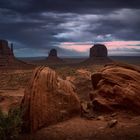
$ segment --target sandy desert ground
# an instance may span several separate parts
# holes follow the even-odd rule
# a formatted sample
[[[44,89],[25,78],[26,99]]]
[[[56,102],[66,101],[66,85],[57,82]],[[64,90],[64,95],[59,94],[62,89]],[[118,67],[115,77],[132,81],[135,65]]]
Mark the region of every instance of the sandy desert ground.
[[[37,132],[36,134],[32,135],[22,135],[20,139],[27,140],[31,139],[36,140],[58,140],[56,139],[65,140],[77,140],[81,139],[86,140],[91,140],[93,139],[98,140],[102,139],[107,140],[139,140],[140,138],[140,116],[131,112],[127,111],[125,112],[117,112],[110,114],[95,114],[94,113],[92,117],[86,116],[84,116],[73,118],[67,121],[59,123],[55,125],[44,128]],[[31,77],[33,70],[34,69],[21,69],[11,70],[5,69],[7,70],[0,70],[0,107],[5,113],[8,112],[9,108],[10,108],[16,105],[19,105],[21,101],[24,94],[24,90],[28,83]],[[75,73],[79,70],[84,70],[89,71],[93,73],[99,70],[104,66],[99,64],[97,66],[96,64],[90,65],[81,65],[73,64],[71,65],[67,64],[65,65],[55,65],[49,66],[56,70],[57,73],[65,79],[70,77],[74,77],[77,73]],[[130,63],[139,66],[140,64],[140,59],[135,60],[133,59],[124,59],[118,58],[120,59],[114,59],[121,62]],[[83,100],[88,98],[88,95],[85,93],[81,93],[81,95],[79,94],[80,99]],[[112,120],[116,120],[117,122],[114,127],[110,127],[109,124]],[[37,61],[38,65],[40,64]],[[36,63],[35,61],[32,63]],[[69,59],[68,62],[70,61]]]

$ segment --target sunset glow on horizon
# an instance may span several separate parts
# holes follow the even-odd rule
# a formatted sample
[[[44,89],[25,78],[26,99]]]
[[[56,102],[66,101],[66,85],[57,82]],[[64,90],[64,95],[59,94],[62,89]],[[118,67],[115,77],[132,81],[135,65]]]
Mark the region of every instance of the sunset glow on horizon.
[[[131,49],[137,49],[137,47],[140,47],[140,41],[109,41],[111,42],[107,41],[109,42],[101,42],[98,44],[104,44],[107,48],[109,52],[110,55],[113,50],[114,52],[119,50],[123,51],[121,52]],[[77,51],[78,52],[85,53],[89,51],[89,49],[95,44],[88,42],[63,42],[65,43],[61,43],[61,45],[59,47],[64,49]],[[117,52],[116,53],[117,56]]]

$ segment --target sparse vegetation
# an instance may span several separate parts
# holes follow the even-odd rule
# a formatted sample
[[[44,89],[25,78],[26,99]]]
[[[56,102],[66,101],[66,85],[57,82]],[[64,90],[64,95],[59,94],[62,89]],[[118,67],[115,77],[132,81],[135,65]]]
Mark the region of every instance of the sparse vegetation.
[[[20,108],[13,108],[15,109],[11,109],[8,113],[9,114],[6,114],[0,110],[0,140],[16,140],[18,138],[19,134],[21,131],[21,127],[22,123],[21,114]]]
[[[0,80],[1,84],[0,85],[0,89],[17,89],[26,87],[27,84],[32,74],[32,71],[30,70],[26,71],[24,71],[16,72],[12,71],[14,72],[3,72],[3,73],[1,72]]]
[[[59,75],[60,75],[64,78],[68,76],[75,76],[76,72],[76,68],[66,67],[60,67],[62,68],[57,69],[59,68],[55,69]]]

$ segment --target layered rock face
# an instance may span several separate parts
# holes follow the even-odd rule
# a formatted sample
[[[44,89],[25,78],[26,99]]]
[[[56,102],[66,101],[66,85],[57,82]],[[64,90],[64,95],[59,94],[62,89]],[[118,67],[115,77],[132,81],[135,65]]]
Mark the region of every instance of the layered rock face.
[[[95,44],[94,46],[90,48],[90,58],[95,57],[107,57],[108,53],[106,46],[102,44]]]
[[[21,104],[24,113],[23,117],[24,123],[24,129],[28,132],[33,132],[44,126],[46,126],[57,123],[57,122],[62,121],[69,118],[79,114],[80,112],[80,103],[78,98],[75,92],[74,93],[74,88],[72,84],[68,81],[61,79],[56,73],[56,72],[51,69],[47,67],[40,67],[35,70],[35,71],[29,84],[25,91],[25,94]]]
[[[112,111],[116,109],[122,109],[126,110],[126,109],[140,113],[140,69],[136,67],[127,65],[117,64],[113,64],[115,65],[108,65],[104,67],[101,71],[92,75],[92,83],[94,90],[95,97],[92,102],[93,102],[93,104],[94,110],[102,112],[105,111]]]
[[[4,66],[9,63],[13,61],[14,57],[13,50],[13,46],[11,43],[11,50],[8,45],[8,41],[4,40],[0,40],[0,65],[3,66]]]

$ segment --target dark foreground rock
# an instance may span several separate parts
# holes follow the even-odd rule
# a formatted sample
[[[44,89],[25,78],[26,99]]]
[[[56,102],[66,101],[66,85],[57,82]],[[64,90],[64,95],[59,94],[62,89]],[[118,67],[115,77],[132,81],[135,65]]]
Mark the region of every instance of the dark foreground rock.
[[[92,102],[93,102],[94,111],[95,110],[101,112],[112,111],[116,109],[127,109],[131,111],[133,111],[137,113],[140,113],[140,69],[137,67],[128,65],[118,64],[111,64],[113,65],[108,65],[104,67],[101,71],[96,73],[92,75],[92,83],[94,90],[94,95],[95,97]]]
[[[65,120],[69,118],[77,115],[80,114],[80,103],[78,98],[75,92],[74,91],[73,85],[68,81],[61,79],[56,73],[56,72],[51,69],[47,67],[40,67],[35,70],[35,71],[29,84],[25,91],[25,93],[21,106],[24,113],[23,117],[24,123],[24,130],[28,131],[29,132],[33,132],[39,129],[44,126],[46,126],[57,123],[57,122]]]

